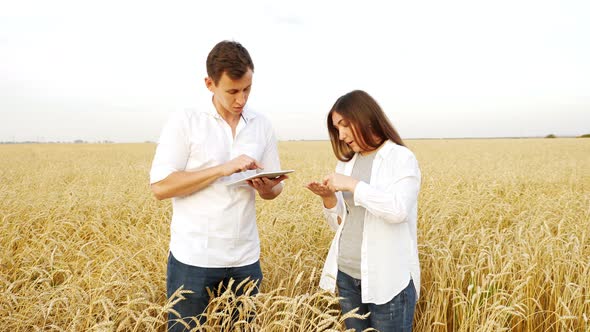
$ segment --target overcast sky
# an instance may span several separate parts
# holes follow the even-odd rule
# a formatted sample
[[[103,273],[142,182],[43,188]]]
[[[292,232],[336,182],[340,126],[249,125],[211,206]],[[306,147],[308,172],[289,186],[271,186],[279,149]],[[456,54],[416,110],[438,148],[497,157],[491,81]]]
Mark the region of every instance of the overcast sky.
[[[324,117],[338,96],[355,89],[364,89],[379,102],[404,138],[542,136],[552,133],[558,135],[580,135],[590,132],[590,1],[453,1],[256,1],[18,1],[0,0],[0,141],[17,140],[65,141],[77,139],[127,142],[157,140],[163,124],[174,110],[193,107],[199,99],[209,96],[203,82],[206,55],[218,41],[226,39],[239,41],[248,49],[255,63],[254,87],[248,104],[271,118],[280,139],[327,139]]]

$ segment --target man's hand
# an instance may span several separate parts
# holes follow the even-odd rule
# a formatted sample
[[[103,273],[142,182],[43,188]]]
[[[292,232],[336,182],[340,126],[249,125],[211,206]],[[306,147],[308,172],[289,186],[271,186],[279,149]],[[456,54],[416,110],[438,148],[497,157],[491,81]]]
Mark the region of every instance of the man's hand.
[[[285,174],[273,179],[263,177],[259,178],[255,178],[247,181],[248,184],[253,188],[258,191],[261,198],[266,199],[272,199],[276,197],[280,192],[272,189],[276,186],[282,181],[289,178]]]
[[[329,175],[324,178],[323,183],[328,189],[335,192],[338,191],[345,191],[354,192],[355,188],[359,181],[349,176],[343,175],[338,173],[334,173]]]
[[[259,164],[256,160],[244,154],[239,156],[222,165],[223,175],[228,176],[238,172],[249,170],[263,169],[263,166]]]

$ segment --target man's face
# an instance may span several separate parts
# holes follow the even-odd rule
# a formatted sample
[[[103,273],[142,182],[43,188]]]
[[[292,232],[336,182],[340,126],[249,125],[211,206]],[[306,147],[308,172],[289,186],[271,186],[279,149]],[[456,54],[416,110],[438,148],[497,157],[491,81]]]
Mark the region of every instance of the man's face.
[[[215,85],[212,79],[208,77],[205,80],[207,88],[213,93],[213,102],[219,113],[224,117],[240,116],[247,102],[251,88],[253,75],[253,72],[250,68],[240,79],[232,80],[224,71],[217,85]]]

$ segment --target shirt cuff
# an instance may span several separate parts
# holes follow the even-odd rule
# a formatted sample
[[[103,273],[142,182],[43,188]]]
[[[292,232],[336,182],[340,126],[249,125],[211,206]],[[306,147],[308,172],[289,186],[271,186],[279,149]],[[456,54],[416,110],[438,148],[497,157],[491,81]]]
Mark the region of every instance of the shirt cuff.
[[[368,194],[370,189],[370,185],[365,182],[361,181],[359,181],[356,186],[355,189],[353,196],[354,198],[354,202],[355,206],[363,206],[362,202],[366,202]]]
[[[331,208],[327,208],[324,206],[323,205],[324,212],[332,214],[332,213],[336,214],[337,213],[337,209],[338,205],[337,203],[335,206]]]

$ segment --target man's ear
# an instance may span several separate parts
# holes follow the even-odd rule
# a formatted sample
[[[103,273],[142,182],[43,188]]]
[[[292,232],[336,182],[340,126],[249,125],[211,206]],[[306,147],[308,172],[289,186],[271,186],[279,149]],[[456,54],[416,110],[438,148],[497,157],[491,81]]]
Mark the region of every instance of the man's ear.
[[[209,91],[213,92],[214,83],[211,77],[205,77],[204,81],[206,86]]]

